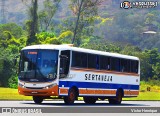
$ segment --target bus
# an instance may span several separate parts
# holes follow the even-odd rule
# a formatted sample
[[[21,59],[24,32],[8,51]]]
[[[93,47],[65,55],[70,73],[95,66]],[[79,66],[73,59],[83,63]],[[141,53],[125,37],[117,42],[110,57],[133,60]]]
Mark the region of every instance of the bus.
[[[140,75],[140,61],[138,57],[125,55],[114,53],[100,51],[74,47],[70,45],[33,45],[25,47],[21,50],[20,57],[19,65],[18,84],[18,90],[19,94],[27,96],[32,96],[35,103],[39,104],[43,102],[43,100],[48,99],[59,98],[63,99],[66,104],[73,104],[75,100],[78,100],[78,97],[82,97],[85,103],[90,104],[94,104],[98,100],[108,100],[110,104],[121,104],[123,97],[137,97],[139,93]]]

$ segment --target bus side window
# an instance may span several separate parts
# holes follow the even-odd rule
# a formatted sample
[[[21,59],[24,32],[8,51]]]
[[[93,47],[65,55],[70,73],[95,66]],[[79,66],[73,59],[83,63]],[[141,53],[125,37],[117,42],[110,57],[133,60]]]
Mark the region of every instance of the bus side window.
[[[85,53],[81,53],[80,62],[80,67],[83,68],[87,68],[88,60],[87,61],[88,56],[89,55]]]
[[[110,57],[106,56],[101,56],[103,55],[99,56],[99,60],[100,70],[110,70]]]
[[[87,68],[88,60],[87,62],[88,54],[86,53],[73,51],[72,54],[72,67],[85,68]]]
[[[107,63],[107,70],[110,70],[111,66],[109,65],[111,64],[110,61],[110,57],[107,57],[108,62]]]
[[[60,69],[59,70],[60,74],[60,78],[64,78],[68,75],[70,62],[70,51],[68,50],[64,50],[66,51],[61,51],[61,55],[65,56],[66,57],[61,57],[60,60]]]
[[[116,71],[120,71],[120,59],[118,58],[112,57],[111,60],[111,70]]]
[[[96,60],[96,55],[92,54],[88,54],[88,68],[96,69],[97,65],[97,60],[96,62],[97,58]]]
[[[126,66],[125,59],[121,59],[121,64],[120,62],[121,66],[120,64],[120,70],[121,72],[125,72],[126,70]]]
[[[99,58],[99,56],[97,54],[96,59],[96,69],[99,69],[100,68],[99,64],[100,65],[99,61],[100,63]]]
[[[136,66],[136,71],[134,72],[138,73],[138,69],[139,63],[140,62],[136,61],[136,65],[135,68]]]
[[[136,61],[132,60],[131,63],[131,72],[134,73],[138,73],[138,65],[139,65],[138,61]]]

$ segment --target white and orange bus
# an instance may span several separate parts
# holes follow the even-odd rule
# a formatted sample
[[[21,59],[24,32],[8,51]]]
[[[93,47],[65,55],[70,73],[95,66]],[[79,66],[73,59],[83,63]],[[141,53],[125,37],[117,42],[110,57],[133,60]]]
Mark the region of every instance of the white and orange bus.
[[[51,98],[54,96],[58,96],[59,98],[63,98],[66,104],[73,104],[75,100],[79,97],[83,97],[85,103],[91,104],[95,103],[98,99],[103,100],[108,99],[110,104],[120,104],[123,97],[134,97],[138,96],[139,92],[140,76],[140,63],[139,58],[133,56],[123,55],[115,53],[103,52],[101,51],[79,48],[68,45],[34,45],[32,46],[28,46],[22,49],[21,52],[19,65],[18,90],[19,94],[27,96],[33,96],[34,103],[42,103],[43,100]]]

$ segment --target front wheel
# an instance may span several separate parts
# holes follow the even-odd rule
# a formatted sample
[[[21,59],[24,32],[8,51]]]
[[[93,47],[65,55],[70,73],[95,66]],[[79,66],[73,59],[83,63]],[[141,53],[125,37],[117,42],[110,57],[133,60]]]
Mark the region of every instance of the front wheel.
[[[71,88],[69,91],[68,96],[65,96],[64,99],[65,104],[73,104],[76,98],[76,92],[74,88]]]
[[[37,104],[41,104],[43,102],[43,98],[39,96],[33,96],[33,101]]]

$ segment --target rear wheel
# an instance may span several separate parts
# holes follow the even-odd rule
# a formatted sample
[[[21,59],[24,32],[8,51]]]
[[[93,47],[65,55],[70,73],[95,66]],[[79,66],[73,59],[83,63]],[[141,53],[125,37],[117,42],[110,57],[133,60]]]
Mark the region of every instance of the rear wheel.
[[[115,100],[116,104],[121,104],[122,100],[123,95],[122,97],[122,91],[119,90],[116,97],[116,102]]]
[[[108,101],[109,99],[109,104],[121,104],[123,95],[122,96],[122,91],[120,90],[118,90],[116,97],[117,98],[109,98]]]
[[[65,96],[64,99],[65,104],[73,104],[77,96],[75,95],[77,95],[75,89],[73,88],[72,87],[69,91],[68,96]]]
[[[97,99],[93,97],[83,97],[85,103],[88,104],[94,104],[95,103]]]
[[[37,104],[41,104],[43,102],[43,98],[39,96],[33,96],[33,101]]]

